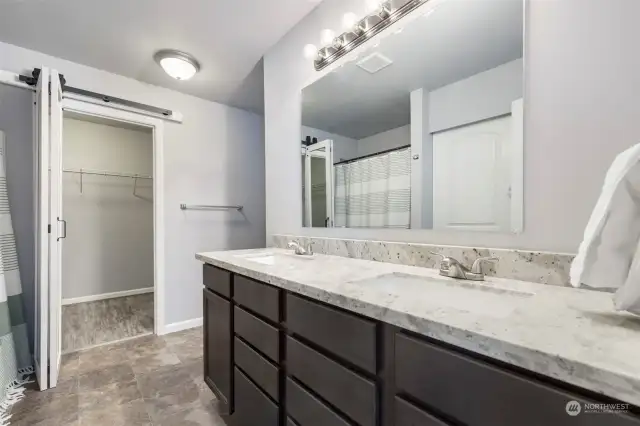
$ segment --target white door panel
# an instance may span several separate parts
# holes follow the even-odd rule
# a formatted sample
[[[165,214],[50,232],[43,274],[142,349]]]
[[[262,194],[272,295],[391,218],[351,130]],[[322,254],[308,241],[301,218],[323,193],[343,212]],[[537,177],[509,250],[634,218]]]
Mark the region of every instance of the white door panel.
[[[510,129],[511,117],[506,116],[469,125],[437,133],[433,135],[434,173],[434,229],[500,231],[508,231],[510,222],[510,160],[509,151],[511,135]]]
[[[35,199],[36,223],[35,227],[36,243],[36,274],[37,280],[35,288],[35,327],[34,357],[36,374],[40,390],[48,390],[48,364],[49,348],[48,344],[49,322],[49,228],[49,169],[50,161],[49,142],[50,134],[49,125],[50,121],[49,110],[49,70],[43,67],[37,83],[35,109],[36,125],[34,129],[34,140],[36,156],[36,171],[35,182],[38,188],[34,191]]]
[[[62,276],[62,248],[64,239],[66,235],[66,224],[62,215],[62,145],[63,141],[62,134],[63,115],[62,110],[62,90],[58,72],[52,69],[51,74],[50,109],[50,143],[51,163],[50,174],[51,178],[50,201],[50,222],[52,226],[52,233],[50,237],[50,265],[49,294],[50,298],[49,321],[49,387],[54,388],[57,384],[61,355],[61,310],[62,300],[61,296]]]

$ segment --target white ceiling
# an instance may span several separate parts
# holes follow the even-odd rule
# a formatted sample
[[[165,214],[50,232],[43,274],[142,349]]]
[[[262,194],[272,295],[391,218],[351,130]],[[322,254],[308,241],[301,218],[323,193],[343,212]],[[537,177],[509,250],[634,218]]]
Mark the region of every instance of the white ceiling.
[[[355,65],[357,61],[348,63],[303,89],[302,123],[308,126],[355,139],[360,139],[410,123],[409,92],[422,87],[429,91],[469,77],[521,57],[523,53],[523,0],[447,0],[428,16],[419,18],[413,21],[399,33],[391,35],[382,40],[379,46],[370,48],[359,57],[363,58],[376,51],[392,60],[393,64],[374,74],[369,74]]]
[[[0,41],[38,51],[72,61],[207,99],[258,112],[263,111],[263,88],[262,55],[319,3],[311,0],[0,0]],[[173,80],[153,61],[153,53],[164,48],[177,49],[190,53],[198,59],[203,69],[192,79],[184,82]]]

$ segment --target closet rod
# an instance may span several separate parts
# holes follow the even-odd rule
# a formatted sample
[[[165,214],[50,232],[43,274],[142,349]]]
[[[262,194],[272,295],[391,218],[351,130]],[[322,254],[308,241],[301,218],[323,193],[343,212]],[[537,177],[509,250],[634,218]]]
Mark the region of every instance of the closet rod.
[[[83,169],[63,169],[63,172],[67,173],[84,174],[95,175],[108,176],[125,177],[143,179],[153,179],[152,176],[128,173],[121,173],[104,171]]]
[[[216,205],[194,205],[180,204],[180,210],[211,210],[230,209],[235,210],[242,211],[244,207],[242,206],[238,206]]]

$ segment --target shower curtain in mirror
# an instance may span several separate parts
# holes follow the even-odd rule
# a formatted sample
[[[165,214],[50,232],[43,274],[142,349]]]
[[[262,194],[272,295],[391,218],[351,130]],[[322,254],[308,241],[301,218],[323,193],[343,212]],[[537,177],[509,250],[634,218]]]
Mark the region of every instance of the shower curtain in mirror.
[[[8,424],[9,417],[6,413],[11,405],[18,401],[22,396],[24,391],[23,384],[27,382],[26,377],[33,372],[27,334],[27,330],[23,308],[22,291],[15,240],[9,207],[6,172],[6,148],[3,134],[0,130],[0,425]]]
[[[335,165],[335,226],[352,228],[365,227],[396,228],[409,228],[410,224],[411,191],[410,160],[410,147],[401,149],[341,164]]]

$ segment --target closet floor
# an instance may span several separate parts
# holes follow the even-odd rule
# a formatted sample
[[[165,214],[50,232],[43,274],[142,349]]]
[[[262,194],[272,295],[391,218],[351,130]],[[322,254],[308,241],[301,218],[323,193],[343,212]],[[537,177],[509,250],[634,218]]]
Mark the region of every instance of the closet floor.
[[[148,336],[68,354],[63,356],[60,376],[57,388],[41,392],[35,390],[36,385],[32,382],[25,394],[25,398],[12,407],[10,426],[104,426],[226,426],[217,410],[217,400],[203,380],[203,332],[202,327],[163,336]]]
[[[91,347],[147,334],[153,333],[154,323],[154,293],[144,294],[62,306],[62,353],[68,353]]]

